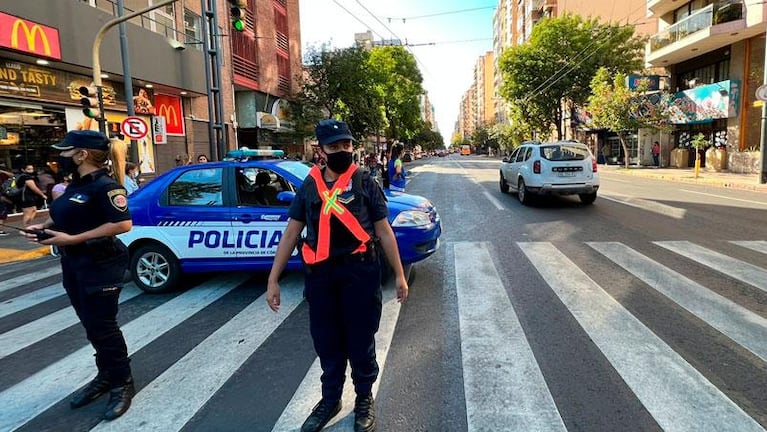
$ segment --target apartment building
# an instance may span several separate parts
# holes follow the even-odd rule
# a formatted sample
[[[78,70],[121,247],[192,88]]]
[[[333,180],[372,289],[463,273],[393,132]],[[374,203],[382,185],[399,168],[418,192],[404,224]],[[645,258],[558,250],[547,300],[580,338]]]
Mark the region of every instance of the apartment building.
[[[93,82],[92,46],[97,32],[104,23],[117,15],[117,0],[0,0],[0,129],[0,163],[14,169],[31,162],[39,167],[50,166],[56,155],[49,151],[50,145],[61,140],[66,132],[73,129],[98,129],[97,123],[83,115],[78,88]],[[210,87],[204,65],[209,59],[203,49],[203,6],[207,1],[179,1],[128,21],[125,27],[133,92],[126,96],[123,64],[117,26],[107,33],[100,50],[101,73],[108,133],[119,134],[130,103],[139,119],[134,140],[143,175],[151,176],[199,154],[210,154],[218,149],[210,143],[208,106]],[[235,148],[252,126],[258,129],[257,112],[288,112],[274,106],[296,88],[292,73],[300,71],[300,43],[298,29],[298,0],[248,0],[248,30],[242,33],[230,30],[229,3],[221,0],[217,4],[218,24],[214,34],[220,47],[220,91],[222,98],[223,150]],[[153,0],[124,0],[125,14],[150,6]],[[236,103],[236,94],[242,92],[262,93],[261,103]],[[243,47],[243,37],[253,43]],[[258,22],[254,21],[255,11],[259,12]]]
[[[667,69],[675,108],[674,129],[672,133],[661,138],[665,148],[690,148],[690,142],[695,135],[701,133],[717,149],[716,169],[728,169],[734,172],[754,172],[759,169],[760,152],[756,151],[760,148],[761,115],[763,102],[755,98],[756,89],[764,84],[766,5],[762,2],[696,0],[683,2],[671,0],[647,0],[647,15],[659,19],[658,31],[649,40],[646,52],[646,62],[650,65]],[[694,159],[695,151],[688,151],[688,163]],[[705,164],[705,153],[701,152]]]

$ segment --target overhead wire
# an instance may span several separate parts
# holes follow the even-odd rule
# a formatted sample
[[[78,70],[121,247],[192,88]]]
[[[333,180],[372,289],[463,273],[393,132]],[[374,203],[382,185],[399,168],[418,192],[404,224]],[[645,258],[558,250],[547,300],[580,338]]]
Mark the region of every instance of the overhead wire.
[[[403,23],[407,20],[411,20],[424,18],[428,18],[438,16],[454,14],[473,11],[488,9],[494,9],[498,6],[494,5],[490,6],[480,7],[466,9],[454,10],[435,13],[423,15],[407,17],[395,18],[397,17],[385,17],[390,22],[393,20],[401,20]]]

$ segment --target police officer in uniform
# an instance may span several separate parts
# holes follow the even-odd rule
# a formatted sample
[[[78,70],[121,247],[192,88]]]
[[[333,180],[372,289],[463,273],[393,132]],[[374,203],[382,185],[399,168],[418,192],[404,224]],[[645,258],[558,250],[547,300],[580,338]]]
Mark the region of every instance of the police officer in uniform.
[[[26,235],[41,244],[57,246],[60,250],[64,287],[94,349],[98,373],[92,381],[76,393],[70,402],[71,409],[79,408],[99,398],[102,394],[109,393],[109,399],[103,418],[108,421],[119,417],[129,408],[135,392],[125,341],[117,322],[118,300],[128,262],[127,248],[114,236],[131,230],[132,224],[124,187],[108,175],[108,160],[110,156],[118,179],[123,180],[125,159],[125,145],[120,139],[111,141],[99,132],[87,130],[67,132],[63,142],[52,147],[61,151],[58,163],[63,171],[73,173],[73,180],[62,196],[51,203],[49,219],[41,224],[32,225],[27,228],[43,230],[43,235]]]
[[[280,303],[280,288],[278,280],[305,226],[307,231],[301,245],[301,252],[305,265],[305,296],[309,306],[311,335],[322,367],[322,397],[302,426],[302,432],[320,431],[340,410],[346,364],[350,362],[356,395],[355,406],[355,432],[375,432],[375,416],[371,388],[378,375],[374,336],[378,329],[382,308],[379,255],[383,253],[394,270],[398,300],[403,303],[408,297],[408,286],[401,263],[395,237],[387,218],[388,211],[383,191],[371,177],[352,162],[353,138],[346,123],[329,119],[320,122],[315,129],[321,152],[327,163],[325,168],[314,166],[294,199],[288,214],[290,219],[277,251],[274,263],[269,276],[266,300],[271,310],[278,311]]]

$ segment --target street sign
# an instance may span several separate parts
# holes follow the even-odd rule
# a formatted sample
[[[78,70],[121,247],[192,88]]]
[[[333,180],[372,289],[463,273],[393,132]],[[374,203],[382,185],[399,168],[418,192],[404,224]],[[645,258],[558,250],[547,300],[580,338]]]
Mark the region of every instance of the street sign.
[[[148,126],[146,122],[141,117],[132,116],[124,119],[121,124],[121,129],[124,135],[132,139],[141,139],[147,136],[148,132]]]
[[[755,94],[757,99],[763,101],[767,101],[767,85],[763,85],[759,87],[758,88]]]

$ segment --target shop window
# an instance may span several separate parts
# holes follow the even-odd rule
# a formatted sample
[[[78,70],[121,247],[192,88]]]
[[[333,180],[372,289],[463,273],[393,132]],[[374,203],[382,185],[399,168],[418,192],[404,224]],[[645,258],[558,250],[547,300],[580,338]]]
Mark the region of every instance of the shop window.
[[[51,145],[58,143],[62,140],[66,132],[66,123],[63,110],[25,104],[16,104],[9,102],[0,102],[0,165],[5,165],[8,169],[17,170],[27,164],[32,164],[38,168],[51,167],[54,171],[57,167],[50,162],[55,161],[58,152],[51,149]]]

